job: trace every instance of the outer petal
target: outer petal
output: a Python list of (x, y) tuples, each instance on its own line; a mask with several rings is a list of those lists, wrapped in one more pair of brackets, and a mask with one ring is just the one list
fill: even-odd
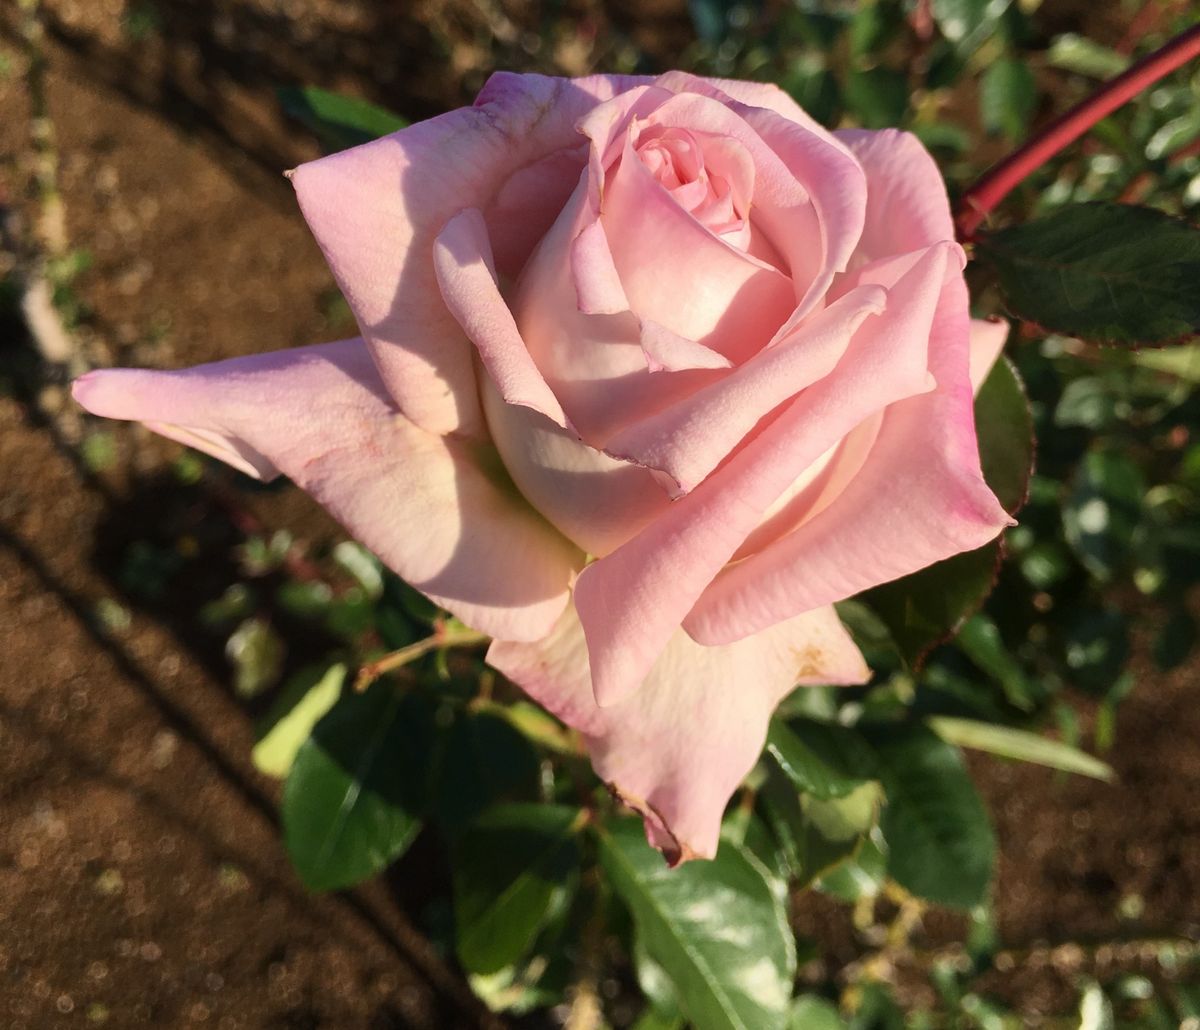
[(575, 611), (568, 608), (549, 637), (534, 644), (493, 643), (487, 660), (544, 706), (584, 735), (596, 771), (624, 801), (643, 814), (649, 838), (673, 864), (690, 858), (714, 856), (725, 803), (760, 755), (772, 711), (797, 683), (863, 683), (870, 672), (833, 610), (831, 606), (804, 615), (728, 647), (706, 648), (677, 631), (650, 673), (643, 690), (617, 705), (601, 709), (595, 704), (589, 682), (587, 646)]
[(477, 348), (484, 365), (506, 402), (531, 408), (566, 429), (567, 423), (563, 410), (531, 358), (497, 283), (492, 253), (483, 216), (477, 209), (468, 209), (451, 218), (434, 243), (434, 265), (443, 297), (450, 311)]
[(706, 644), (728, 643), (809, 608), (824, 605), (986, 543), (1012, 522), (987, 486), (981, 474), (973, 420), (972, 394), (967, 373), (967, 300), (965, 284), (959, 276), (945, 290), (930, 342), (931, 369), (938, 382), (938, 390), (897, 403), (886, 411), (878, 435), (865, 462), (836, 499), (799, 528), (718, 574), (684, 622), (689, 633)]
[(868, 199), (862, 235), (854, 256), (855, 267), (886, 257), (926, 247), (937, 242), (956, 238), (944, 181), (931, 155), (914, 135), (893, 129), (877, 130), (845, 130), (837, 133), (838, 138), (850, 148), (865, 172), (868, 185)]
[(575, 600), (587, 636), (597, 700), (603, 705), (613, 704), (637, 689), (674, 631), (715, 576), (795, 479), (861, 422), (892, 403), (927, 390), (927, 350), (931, 323), (947, 276), (959, 275), (961, 251), (952, 243), (933, 248), (889, 291), (888, 310), (861, 326), (836, 372), (803, 392), (775, 421), (715, 473), (629, 542), (583, 571), (576, 586)]
[(582, 556), (510, 490), (488, 477), (479, 446), (426, 433), (402, 416), (390, 401), (363, 341), (358, 339), (216, 363), (176, 372), (121, 369), (88, 373), (75, 382), (74, 397), (91, 412), (108, 417), (139, 420), (184, 442), (201, 441), (207, 451), (268, 479), (282, 471), (317, 499), (358, 538), (407, 581), (477, 630), (502, 638), (533, 641), (548, 632), (568, 601), (568, 584)]
[(990, 320), (972, 319), (970, 325), (970, 350), (969, 375), (973, 391), (977, 393), (1001, 354), (1008, 337), (1010, 329), (1009, 323), (1005, 319)]
[(584, 160), (574, 123), (597, 103), (646, 80), (617, 77), (572, 80), (502, 74), (492, 77), (472, 108), (454, 111), (361, 147), (302, 166), (292, 174), (300, 205), (369, 343), (387, 388), (407, 418), (430, 432), (480, 434), (482, 422), (476, 396), (470, 346), (441, 299), (429, 256), (433, 241), (450, 217), (467, 206), (494, 212), (498, 231), (520, 226), (520, 235), (507, 237), (500, 270), (511, 273), (547, 228), (575, 185)]

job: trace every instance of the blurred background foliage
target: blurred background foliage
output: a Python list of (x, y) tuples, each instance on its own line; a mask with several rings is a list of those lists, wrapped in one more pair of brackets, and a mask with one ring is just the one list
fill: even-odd
[[(1130, 1026), (1200, 1025), (1200, 958), (1195, 909), (1169, 927), (1142, 926), (1137, 895), (1124, 896), (1114, 933), (1092, 940), (1006, 942), (997, 928), (996, 840), (962, 748), (1050, 766), (1066, 775), (1109, 779), (1126, 699), (1173, 670), (1197, 667), (1195, 589), (1200, 563), (1200, 345), (1159, 350), (1094, 346), (1015, 322), (1006, 355), (978, 400), (985, 468), (1019, 521), (997, 548), (960, 558), (841, 606), (877, 676), (866, 688), (799, 690), (778, 713), (762, 761), (730, 806), (720, 858), (669, 873), (593, 776), (575, 738), (487, 669), (469, 635), (348, 540), (320, 549), (246, 515), (241, 497), (258, 489), (190, 453), (176, 453), (170, 489), (217, 499), (238, 533), (190, 523), (190, 554), (173, 526), (155, 526), (124, 549), (112, 572), (120, 593), (94, 613), (107, 632), (119, 634), (135, 609), (164, 603), (201, 554), (220, 554), (188, 633), (225, 649), (228, 682), (256, 724), (255, 766), (280, 781), (282, 834), (300, 879), (312, 890), (344, 890), (400, 862), (415, 920), (491, 1009), (526, 1025), (673, 1027)], [(441, 77), (407, 92), (332, 39), (281, 39), (259, 84), (315, 149), (340, 149), (469, 98), (493, 68), (562, 73), (688, 69), (704, 74), (775, 81), (825, 125), (908, 128), (935, 153), (953, 196), (1040, 124), (1197, 18), (1188, 2), (1084, 4), (1006, 0), (815, 0), (623, 4), (472, 2), (422, 5), (419, 26)], [(1183, 69), (1113, 115), (1024, 184), (992, 218), (1001, 227), (1083, 200), (1138, 202), (1193, 220), (1200, 202), (1200, 68)], [(87, 333), (86, 240), (77, 247), (48, 248), (45, 273), (66, 326)], [(117, 30), (127, 45), (151, 49), (202, 6), (139, 2), (125, 7)], [(90, 423), (67, 432), (91, 476), (120, 476), (123, 431)], [(404, 664), (353, 690), (356, 669), (405, 647)], [(972, 266), (978, 315), (1003, 310), (995, 284)], [(4, 390), (29, 391), (28, 359), (10, 359), (0, 370)], [(1025, 992), (1029, 969), (1059, 971), (1049, 1002)], [(0, 286), (10, 321), (25, 286), (14, 264)], [(344, 301), (323, 299), (331, 333), (348, 327)], [(305, 52), (333, 46), (332, 63), (304, 64)], [(1025, 483), (1034, 440), (1037, 470)]]

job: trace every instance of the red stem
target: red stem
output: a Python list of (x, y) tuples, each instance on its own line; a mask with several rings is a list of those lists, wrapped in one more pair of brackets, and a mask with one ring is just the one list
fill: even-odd
[(1162, 78), (1200, 54), (1200, 25), (1195, 25), (1106, 83), (1094, 94), (1053, 121), (1017, 150), (986, 173), (960, 197), (956, 222), (960, 239), (964, 242), (971, 240), (980, 224), (1013, 188), (1111, 112)]

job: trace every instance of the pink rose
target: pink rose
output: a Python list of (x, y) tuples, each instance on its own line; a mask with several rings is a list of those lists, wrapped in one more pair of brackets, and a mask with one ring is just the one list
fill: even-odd
[(473, 105), (295, 170), (298, 201), (360, 323), (363, 338), (168, 372), (116, 370), (86, 374), (74, 394), (93, 413), (139, 421), (265, 479), (284, 472), (313, 495), (401, 576), (473, 628), (495, 637), (487, 660), (585, 736), (597, 773), (645, 817), (649, 838), (673, 860), (714, 854), (724, 804), (759, 755), (772, 709), (797, 683), (862, 683), (870, 674), (832, 603), (991, 540), (1010, 521), (981, 477), (974, 427), (970, 367), (981, 376), (1002, 343), (1002, 330), (972, 321), (947, 199), (936, 165), (913, 137), (896, 131), (827, 133), (774, 86), (668, 74), (657, 79), (600, 76), (576, 81), (498, 73)]

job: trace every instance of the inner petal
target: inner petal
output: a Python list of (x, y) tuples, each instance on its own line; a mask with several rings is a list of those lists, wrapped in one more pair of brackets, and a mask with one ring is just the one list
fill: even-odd
[(755, 177), (753, 158), (738, 140), (728, 136), (659, 125), (640, 126), (635, 122), (630, 128), (637, 140), (633, 148), (640, 161), (664, 190), (700, 223), (730, 244), (744, 250), (749, 246), (751, 237), (749, 217)]

